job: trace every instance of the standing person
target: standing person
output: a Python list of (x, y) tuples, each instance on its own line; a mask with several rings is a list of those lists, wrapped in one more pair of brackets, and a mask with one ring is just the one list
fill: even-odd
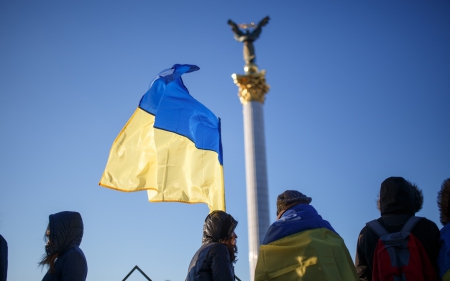
[[(439, 247), (439, 230), (435, 223), (425, 218), (419, 218), (414, 227), (409, 231), (405, 232), (404, 227), (407, 222), (412, 222), (411, 218), (422, 208), (423, 202), (423, 198), (422, 191), (415, 185), (407, 181), (401, 177), (390, 177), (382, 182), (379, 195), (378, 205), (381, 215), (378, 219), (368, 223), (361, 231), (358, 238), (355, 260), (355, 264), (360, 280), (377, 280), (389, 272), (393, 275), (402, 277), (401, 274), (413, 276), (414, 280), (438, 280), (437, 273), (437, 259)], [(399, 257), (396, 251), (390, 252), (387, 258), (381, 259), (374, 259), (376, 248), (378, 257), (382, 257), (381, 252), (382, 248), (388, 248), (382, 242), (372, 227), (373, 222), (385, 229), (388, 234), (401, 233), (408, 235), (407, 242), (409, 247), (409, 241), (415, 241), (416, 245), (413, 250), (407, 250), (408, 260), (407, 264), (401, 264), (402, 260), (389, 262), (391, 255)], [(406, 278), (401, 280), (410, 280)]]
[(0, 281), (6, 281), (7, 279), (8, 259), (8, 246), (6, 240), (2, 237), (4, 236), (0, 235)]
[(444, 181), (438, 194), (437, 201), (440, 213), (440, 221), (444, 227), (440, 231), (440, 250), (438, 260), (439, 274), (443, 281), (450, 281), (450, 223), (449, 225), (450, 219), (450, 178)]
[(325, 280), (343, 280), (347, 281), (358, 280), (352, 260), (343, 240), (332, 227), (328, 221), (324, 220), (310, 204), (312, 199), (295, 190), (287, 190), (277, 197), (277, 220), (270, 226), (260, 247), (255, 273), (255, 281), (270, 280), (290, 281)]
[(39, 264), (39, 265), (48, 267), (48, 271), (41, 281), (85, 281), (88, 270), (86, 259), (83, 252), (79, 247), (82, 240), (83, 232), (83, 223), (80, 213), (67, 211), (49, 215), (49, 223), (45, 235), (48, 240), (45, 248), (46, 252)]
[(233, 263), (237, 262), (236, 258), (237, 250), (235, 229), (237, 225), (237, 221), (230, 215), (222, 211), (214, 211), (206, 217), (203, 228), (203, 233), (202, 244), (200, 248), (195, 254), (192, 259), (189, 266), (186, 281), (230, 281), (235, 280), (234, 269)]

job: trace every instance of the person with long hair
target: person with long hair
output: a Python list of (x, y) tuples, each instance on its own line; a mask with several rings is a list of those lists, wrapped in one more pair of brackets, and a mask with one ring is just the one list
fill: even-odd
[(82, 240), (83, 232), (84, 228), (81, 216), (78, 212), (63, 211), (49, 216), (49, 223), (45, 235), (47, 242), (45, 248), (46, 252), (39, 263), (40, 266), (45, 266), (49, 269), (41, 281), (85, 281), (88, 270), (86, 259), (83, 252), (79, 247)]
[(236, 241), (237, 237), (235, 230), (237, 222), (232, 216), (222, 211), (214, 211), (206, 217), (203, 228), (203, 233), (202, 244), (200, 248), (193, 257), (190, 263), (187, 276), (185, 281), (213, 281), (230, 281), (235, 280), (234, 269), (233, 263), (237, 261), (236, 257), (237, 251)]

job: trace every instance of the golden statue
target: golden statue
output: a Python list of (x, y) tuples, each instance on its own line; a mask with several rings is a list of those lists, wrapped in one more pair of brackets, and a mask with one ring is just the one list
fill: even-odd
[[(228, 24), (231, 26), (236, 40), (244, 43), (244, 49), (243, 49), (245, 64), (244, 69), (245, 73), (244, 75), (234, 74), (232, 76), (234, 82), (239, 88), (238, 95), (242, 104), (246, 104), (249, 102), (257, 101), (264, 104), (265, 96), (269, 90), (269, 85), (267, 85), (265, 78), (265, 70), (259, 71), (259, 70), (255, 62), (256, 58), (253, 43), (260, 35), (263, 26), (264, 26), (268, 23), (270, 18), (267, 16), (257, 24), (253, 23), (247, 24), (240, 24), (238, 25), (231, 20), (228, 20)], [(246, 29), (244, 33), (240, 28)]]

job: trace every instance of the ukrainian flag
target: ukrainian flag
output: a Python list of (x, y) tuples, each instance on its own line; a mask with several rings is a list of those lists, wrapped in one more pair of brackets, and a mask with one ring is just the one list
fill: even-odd
[(102, 186), (121, 191), (128, 192), (147, 190), (149, 201), (154, 202), (206, 203), (211, 210), (225, 210), (222, 145), (221, 146), (220, 120), (207, 108), (190, 95), (181, 78), (182, 74), (200, 70), (196, 65), (182, 65), (176, 64), (170, 69), (162, 71), (153, 81), (148, 91), (142, 98), (137, 109), (115, 140), (110, 151), (108, 162), (99, 184)]

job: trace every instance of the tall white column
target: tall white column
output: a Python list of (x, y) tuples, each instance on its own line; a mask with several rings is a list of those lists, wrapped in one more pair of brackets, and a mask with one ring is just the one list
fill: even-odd
[(248, 219), (249, 251), (250, 273), (250, 280), (254, 280), (254, 272), (258, 257), (259, 247), (263, 240), (270, 223), (268, 197), (267, 176), (264, 125), (263, 104), (258, 101), (249, 101), (243, 105), (244, 128), (245, 148), (246, 178), (247, 203)]
[(259, 248), (269, 227), (269, 210), (266, 159), (263, 108), (265, 97), (269, 90), (269, 86), (266, 83), (264, 70), (260, 71), (255, 64), (249, 64), (244, 67), (245, 75), (232, 74), (235, 83), (239, 88), (238, 95), (243, 106), (244, 127), (245, 149), (246, 177), (247, 206), (248, 218), (249, 255), (250, 273), (250, 280), (254, 281), (254, 273), (256, 266), (259, 252)]

